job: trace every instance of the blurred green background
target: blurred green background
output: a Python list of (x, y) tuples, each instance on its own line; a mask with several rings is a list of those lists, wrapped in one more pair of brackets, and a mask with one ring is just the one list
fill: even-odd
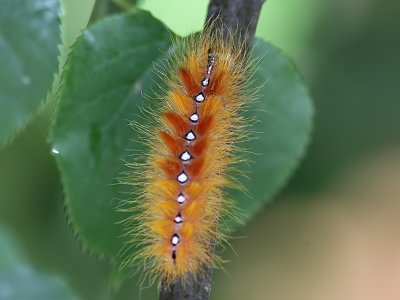
[[(223, 256), (231, 262), (225, 264), (226, 272), (216, 271), (212, 299), (334, 300), (400, 300), (400, 136), (400, 2), (387, 0), (320, 1), (270, 0), (264, 6), (260, 18), (257, 35), (271, 41), (292, 56), (310, 88), (316, 107), (315, 130), (308, 154), (284, 191), (238, 234), (232, 242), (234, 251), (228, 248)], [(107, 263), (81, 251), (66, 221), (62, 205), (63, 194), (58, 172), (46, 141), (49, 116), (45, 110), (9, 145), (0, 151), (0, 225), (6, 227), (19, 243), (23, 253), (37, 270), (66, 278), (71, 288), (80, 299), (141, 299), (132, 282), (127, 282), (118, 294), (111, 296), (107, 291), (107, 280), (110, 270)], [(148, 0), (140, 2), (140, 6), (149, 10), (177, 33), (184, 34), (201, 28), (206, 13), (207, 1), (170, 1)]]

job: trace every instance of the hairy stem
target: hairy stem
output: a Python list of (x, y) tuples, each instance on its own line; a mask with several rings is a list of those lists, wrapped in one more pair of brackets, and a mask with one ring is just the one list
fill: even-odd
[[(217, 29), (223, 32), (236, 32), (236, 37), (240, 43), (244, 42), (247, 47), (250, 45), (255, 33), (256, 28), (261, 8), (265, 0), (210, 0), (206, 22), (206, 26), (218, 18)], [(212, 268), (206, 268), (201, 276), (195, 276), (185, 282), (178, 280), (171, 284), (161, 283), (160, 294), (159, 300), (208, 300), (211, 293), (212, 281)], [(214, 250), (214, 245), (210, 247)]]

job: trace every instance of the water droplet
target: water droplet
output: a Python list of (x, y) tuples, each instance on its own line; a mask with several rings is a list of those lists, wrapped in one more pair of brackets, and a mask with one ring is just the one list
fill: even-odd
[(24, 85), (29, 85), (31, 82), (31, 78), (29, 76), (25, 75), (23, 76), (22, 76), (21, 80)]
[(94, 35), (89, 31), (85, 31), (84, 34), (84, 36), (89, 43), (93, 45), (96, 43), (96, 39)]

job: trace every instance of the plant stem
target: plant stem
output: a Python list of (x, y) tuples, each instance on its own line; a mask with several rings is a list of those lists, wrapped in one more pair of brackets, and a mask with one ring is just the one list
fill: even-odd
[(169, 285), (162, 283), (160, 290), (160, 300), (205, 300), (209, 299), (211, 292), (212, 282), (211, 284), (212, 274), (212, 268), (207, 268), (209, 269), (205, 270), (201, 277), (195, 277), (190, 280), (190, 282), (182, 282), (182, 280), (178, 280), (173, 283)]
[(222, 30), (225, 32), (230, 31), (236, 33), (237, 38), (246, 43), (246, 45), (250, 45), (255, 33), (261, 8), (265, 0), (210, 0), (207, 17), (207, 23), (218, 18), (218, 19), (222, 21)]
[[(234, 32), (237, 38), (248, 47), (251, 43), (254, 36), (261, 8), (265, 0), (210, 0), (206, 22), (206, 26), (214, 20), (218, 19), (217, 25), (222, 32)], [(211, 293), (212, 281), (211, 283), (213, 269), (211, 267), (204, 270), (201, 276), (195, 276), (185, 282), (178, 280), (169, 285), (163, 282), (161, 284), (159, 300), (208, 300)], [(209, 246), (214, 250), (215, 246)]]

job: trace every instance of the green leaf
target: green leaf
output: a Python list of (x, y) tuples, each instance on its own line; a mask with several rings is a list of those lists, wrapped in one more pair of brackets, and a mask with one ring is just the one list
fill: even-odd
[(56, 276), (42, 273), (35, 270), (30, 266), (22, 254), (18, 244), (14, 239), (12, 235), (2, 227), (0, 227), (0, 299), (5, 300), (13, 300), (17, 299), (22, 300), (67, 300), (78, 299), (72, 292), (65, 281)]
[(59, 4), (57, 0), (34, 0), (30, 1), (16, 0), (5, 0), (0, 3), (0, 110), (0, 148), (24, 127), (44, 101), (53, 81), (53, 77), (57, 67), (57, 59), (59, 39)]
[(127, 156), (128, 144), (133, 135), (128, 123), (137, 115), (143, 98), (140, 93), (143, 80), (148, 74), (154, 62), (170, 45), (170, 33), (147, 12), (137, 11), (131, 14), (109, 17), (89, 28), (78, 41), (72, 54), (66, 74), (53, 133), (53, 152), (58, 153), (57, 162), (61, 171), (65, 190), (67, 208), (71, 221), (83, 244), (97, 254), (114, 258), (124, 242), (121, 236), (123, 231), (119, 222), (125, 217), (116, 211), (119, 200), (128, 198), (121, 185), (116, 184), (124, 165), (122, 159)]
[(259, 98), (250, 104), (246, 115), (250, 118), (257, 120), (250, 130), (256, 132), (251, 135), (251, 139), (241, 146), (250, 152), (243, 157), (249, 161), (236, 167), (248, 177), (241, 180), (248, 196), (237, 190), (231, 192), (230, 197), (238, 202), (238, 206), (249, 219), (267, 202), (271, 201), (276, 194), (285, 184), (303, 156), (310, 139), (312, 129), (313, 107), (308, 91), (293, 64), (280, 50), (271, 44), (258, 39), (255, 44), (253, 56), (262, 58), (254, 77), (254, 87), (262, 87), (258, 92)]

